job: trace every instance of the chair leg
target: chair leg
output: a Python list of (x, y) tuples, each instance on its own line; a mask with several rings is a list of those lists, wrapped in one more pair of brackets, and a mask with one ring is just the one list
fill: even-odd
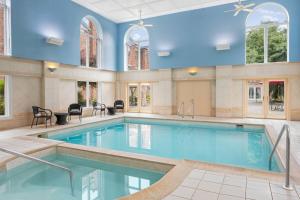
[(32, 128), (34, 123), (35, 118), (34, 116), (31, 124), (31, 128)]
[(36, 127), (38, 124), (38, 119), (40, 118), (36, 118)]
[(45, 123), (47, 129), (47, 118), (45, 118)]

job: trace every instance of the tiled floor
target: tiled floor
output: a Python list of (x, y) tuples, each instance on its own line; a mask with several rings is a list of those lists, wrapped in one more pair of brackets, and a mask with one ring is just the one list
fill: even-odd
[(300, 200), (299, 195), (300, 190), (300, 186), (296, 186), (294, 191), (289, 191), (282, 188), (283, 183), (274, 182), (263, 179), (255, 178), (244, 176), (220, 173), (211, 171), (206, 171), (197, 169), (193, 169), (190, 173), (176, 190), (163, 200), (185, 200), (189, 199), (196, 200), (263, 200)]

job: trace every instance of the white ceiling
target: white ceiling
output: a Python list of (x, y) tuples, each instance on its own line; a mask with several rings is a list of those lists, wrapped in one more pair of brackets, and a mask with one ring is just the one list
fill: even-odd
[(138, 19), (138, 10), (142, 9), (143, 18), (146, 18), (163, 15), (185, 11), (225, 4), (235, 2), (239, 0), (71, 0), (89, 9), (94, 11), (103, 16), (117, 23), (126, 22)]

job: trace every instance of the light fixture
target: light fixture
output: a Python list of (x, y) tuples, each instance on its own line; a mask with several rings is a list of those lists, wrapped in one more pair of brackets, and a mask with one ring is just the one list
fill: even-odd
[(57, 38), (53, 37), (48, 37), (46, 40), (47, 43), (52, 45), (61, 46), (64, 44), (64, 40), (62, 39)]
[(216, 45), (216, 49), (217, 51), (221, 51), (230, 50), (230, 44), (227, 42), (223, 42), (225, 43), (221, 43)]
[(188, 69), (188, 71), (189, 75), (194, 76), (196, 76), (198, 73), (198, 68), (196, 67), (192, 67)]
[(50, 72), (52, 73), (57, 70), (57, 68), (61, 65), (59, 63), (53, 62), (45, 62), (45, 64), (47, 68), (49, 71)]
[(159, 51), (158, 54), (159, 57), (167, 57), (171, 55), (171, 52), (169, 51)]

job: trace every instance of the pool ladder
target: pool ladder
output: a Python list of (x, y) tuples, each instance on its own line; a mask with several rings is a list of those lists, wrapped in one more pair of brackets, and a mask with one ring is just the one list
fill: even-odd
[[(185, 117), (184, 112), (184, 106), (185, 106), (184, 102), (182, 102), (178, 110), (177, 115), (182, 117), (183, 119)], [(193, 120), (195, 116), (195, 108), (194, 99), (191, 99), (192, 109), (192, 115), (191, 116)]]
[(293, 188), (290, 184), (290, 129), (288, 125), (286, 123), (282, 128), (280, 133), (277, 139), (270, 156), (269, 159), (269, 170), (271, 170), (272, 162), (272, 158), (275, 152), (282, 137), (285, 132), (286, 134), (286, 160), (285, 169), (286, 167), (285, 174), (285, 185), (283, 185), (283, 188), (287, 190), (293, 190)]
[(72, 196), (74, 196), (73, 176), (73, 172), (70, 169), (63, 166), (61, 166), (57, 164), (52, 163), (41, 159), (30, 156), (19, 152), (15, 151), (0, 147), (0, 151), (20, 157), (37, 162), (45, 164), (49, 166), (57, 168), (67, 172), (69, 176), (70, 183), (70, 187)]

